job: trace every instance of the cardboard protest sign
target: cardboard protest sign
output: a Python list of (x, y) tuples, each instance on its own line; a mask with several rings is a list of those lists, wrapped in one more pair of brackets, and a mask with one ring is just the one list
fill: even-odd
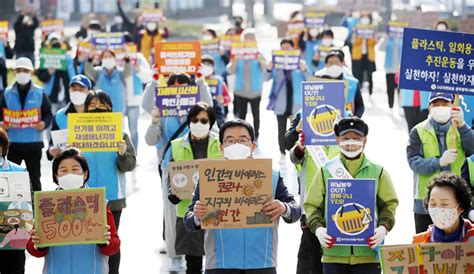
[(333, 128), (336, 121), (345, 115), (345, 85), (344, 81), (319, 81), (317, 82), (303, 82), (302, 86), (303, 98), (303, 107), (302, 111), (303, 131), (305, 134), (305, 145), (332, 145), (336, 144), (336, 140)]
[(142, 13), (143, 20), (145, 23), (148, 22), (158, 22), (162, 19), (163, 15), (163, 11), (160, 9), (144, 9)]
[(40, 51), (40, 69), (47, 69), (52, 67), (58, 70), (66, 70), (67, 64), (67, 54), (66, 50), (62, 49), (50, 48), (41, 48)]
[(30, 237), (29, 231), (33, 228), (33, 216), (31, 199), (30, 180), (27, 172), (0, 172), (0, 250), (25, 249), (27, 243)]
[(36, 108), (24, 110), (14, 110), (3, 108), (3, 123), (10, 128), (28, 128), (35, 127), (40, 121), (41, 123), (40, 116), (40, 109)]
[(469, 95), (474, 95), (474, 53), (473, 49), (474, 39), (474, 35), (461, 33), (405, 28), (403, 38), (403, 44), (400, 73), (400, 80), (399, 85), (401, 89), (415, 89), (420, 90), (453, 93), (459, 93)]
[(239, 35), (223, 35), (219, 37), (219, 43), (222, 50), (229, 51), (231, 50), (233, 42), (234, 43), (236, 43), (241, 41), (241, 39)]
[(384, 274), (410, 274), (414, 273), (433, 274), (438, 274), (443, 273), (447, 274), (462, 273), (474, 273), (474, 264), (473, 260), (474, 254), (474, 243), (431, 243), (427, 244), (413, 244), (407, 245), (385, 246), (381, 246), (380, 259), (382, 268)]
[(300, 60), (301, 52), (300, 50), (275, 50), (273, 51), (272, 52), (272, 58), (273, 68), (275, 69), (279, 69), (290, 70), (299, 69)]
[(197, 68), (201, 62), (201, 45), (199, 41), (181, 41), (179, 42), (160, 42), (155, 44), (155, 53), (160, 53), (155, 55), (155, 63), (159, 68), (161, 73), (167, 75), (175, 73), (197, 74)]
[(36, 235), (39, 237), (40, 241), (39, 247), (57, 246), (79, 244), (105, 244), (104, 235), (107, 231), (106, 227), (107, 223), (106, 214), (105, 188), (80, 188), (82, 189), (47, 191), (38, 191), (34, 193), (34, 198), (35, 202), (34, 207)]
[(62, 130), (55, 130), (51, 131), (51, 136), (54, 147), (55, 146), (62, 149), (66, 148), (66, 147), (68, 143), (68, 129), (64, 129)]
[(305, 31), (305, 23), (303, 22), (289, 22), (287, 26), (287, 37), (290, 38), (299, 38), (300, 34)]
[(205, 80), (207, 84), (208, 85), (212, 96), (222, 95), (223, 94), (218, 94), (219, 79), (207, 79)]
[(474, 18), (471, 18), (467, 19), (462, 19), (459, 23), (459, 32), (470, 33), (470, 34), (474, 34)]
[(42, 21), (40, 26), (41, 26), (42, 33), (45, 35), (48, 35), (52, 33), (62, 34), (64, 30), (64, 20), (60, 19), (47, 19), (49, 20), (44, 20)]
[(95, 151), (93, 152), (118, 151), (117, 145), (119, 141), (123, 140), (122, 125), (122, 113), (70, 113), (68, 116), (68, 141), (70, 145), (79, 149), (84, 152)]
[(185, 161), (171, 162), (169, 164), (170, 182), (172, 193), (179, 197), (181, 199), (191, 199), (196, 185), (197, 185), (199, 177), (199, 162), (196, 160), (189, 161)]
[(375, 179), (329, 179), (326, 188), (326, 221), (328, 234), (336, 239), (335, 245), (368, 245), (367, 238), (374, 236), (375, 224)]
[(212, 160), (200, 161), (199, 166), (199, 179), (200, 201), (204, 203), (209, 209), (201, 221), (201, 227), (204, 229), (237, 228), (246, 228), (272, 226), (273, 224), (268, 216), (263, 213), (263, 204), (272, 199), (272, 163), (271, 159), (247, 159), (245, 160)]
[(232, 44), (231, 54), (231, 58), (233, 58), (237, 60), (254, 60), (257, 58), (258, 52), (257, 43), (255, 42), (238, 42)]
[(304, 13), (304, 23), (307, 28), (319, 28), (323, 26), (325, 22), (325, 18), (326, 14), (323, 12), (309, 11)]
[(360, 24), (358, 25), (357, 25), (354, 32), (355, 36), (359, 38), (366, 39), (375, 38), (376, 30), (374, 26), (370, 25), (364, 25)]
[(2, 37), (8, 38), (9, 25), (9, 21), (5, 20), (1, 20), (0, 23), (0, 38), (4, 38)]
[(219, 43), (219, 39), (217, 38), (210, 40), (202, 40), (200, 41), (201, 45), (202, 54), (212, 54), (218, 52), (219, 52), (220, 48)]
[(190, 107), (196, 104), (200, 99), (199, 90), (199, 86), (182, 86), (180, 87), (158, 87), (156, 90), (156, 95), (155, 102), (157, 107), (160, 111), (161, 117), (180, 116), (186, 116)]
[(409, 25), (407, 22), (391, 21), (387, 23), (387, 34), (392, 35), (402, 36), (403, 34), (404, 28), (408, 27)]

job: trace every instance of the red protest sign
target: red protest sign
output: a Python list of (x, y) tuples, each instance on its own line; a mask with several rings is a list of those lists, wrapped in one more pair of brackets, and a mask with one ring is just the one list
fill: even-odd
[(3, 108), (3, 123), (11, 128), (28, 128), (35, 127), (40, 121), (40, 109), (36, 108), (25, 110), (14, 110)]

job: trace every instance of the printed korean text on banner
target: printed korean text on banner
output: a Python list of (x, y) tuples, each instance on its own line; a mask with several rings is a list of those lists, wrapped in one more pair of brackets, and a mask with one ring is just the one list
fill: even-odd
[(209, 87), (211, 94), (213, 97), (218, 95), (218, 90), (219, 80), (217, 79), (205, 79), (206, 82)]
[(112, 32), (110, 33), (97, 33), (92, 35), (91, 44), (95, 47), (96, 53), (100, 53), (106, 50), (113, 51), (115, 55), (115, 59), (121, 64), (123, 62), (125, 55), (125, 51), (124, 47), (125, 41), (123, 33), (119, 32)]
[(0, 23), (0, 38), (8, 38), (9, 24), (10, 23), (6, 20), (1, 20)]
[(255, 42), (238, 42), (232, 44), (231, 55), (231, 59), (232, 57), (238, 60), (254, 60), (257, 58), (258, 52), (257, 43)]
[(428, 243), (424, 244), (395, 245), (393, 246), (385, 245), (381, 247), (380, 258), (382, 269), (384, 274), (416, 274), (420, 273), (427, 274), (437, 274), (474, 273), (474, 243)]
[(230, 51), (233, 43), (237, 43), (241, 41), (241, 39), (239, 35), (223, 35), (219, 37), (219, 44), (221, 49), (225, 51)]
[(263, 204), (272, 199), (272, 163), (271, 159), (248, 159), (246, 160), (212, 160), (200, 161), (199, 166), (199, 180), (200, 200), (208, 207), (208, 211), (201, 220), (201, 225), (203, 229), (227, 228), (244, 228), (272, 226), (271, 218), (263, 212)]
[(374, 26), (370, 25), (364, 25), (358, 24), (355, 30), (355, 36), (364, 39), (376, 38), (375, 37), (376, 30)]
[(66, 70), (67, 64), (67, 53), (65, 49), (47, 48), (41, 48), (40, 51), (40, 69), (46, 69), (53, 68), (59, 70)]
[(90, 41), (85, 41), (81, 39), (78, 42), (77, 48), (78, 54), (83, 54), (86, 58), (88, 57), (91, 49), (91, 45)]
[(345, 102), (345, 86), (344, 81), (321, 81), (319, 82), (303, 82), (302, 88), (303, 96), (303, 107), (302, 111), (303, 131), (305, 134), (305, 145), (336, 145), (336, 138), (334, 132), (334, 124), (344, 116)]
[(41, 28), (42, 32), (44, 35), (48, 35), (54, 32), (61, 35), (63, 33), (64, 29), (64, 20), (60, 19), (49, 19), (47, 20), (43, 20), (41, 23)]
[(333, 179), (329, 178), (326, 188), (326, 221), (328, 234), (335, 238), (335, 245), (368, 245), (367, 239), (374, 235), (375, 225), (375, 179)]
[(142, 13), (143, 21), (146, 22), (156, 22), (158, 23), (163, 17), (163, 11), (160, 9), (144, 9)]
[(199, 90), (199, 86), (179, 86), (177, 87), (158, 87), (156, 90), (156, 97), (155, 99), (156, 105), (160, 112), (161, 117), (178, 116), (186, 116), (190, 107), (196, 104), (200, 99)]
[(40, 121), (41, 123), (40, 116), (40, 109), (38, 108), (31, 109), (25, 110), (14, 110), (3, 108), (3, 123), (10, 128), (28, 128), (35, 127)]
[(201, 45), (202, 54), (211, 54), (218, 53), (220, 49), (219, 43), (219, 39), (217, 38), (210, 40), (202, 40), (200, 41)]
[(474, 35), (454, 32), (447, 32), (421, 29), (405, 28), (404, 32), (399, 85), (401, 89), (415, 89), (420, 90), (453, 93), (459, 93), (467, 95), (474, 95), (474, 53), (473, 49), (474, 39)]
[(272, 53), (272, 58), (273, 68), (276, 69), (292, 70), (297, 69), (299, 68), (300, 60), (301, 53), (300, 50), (273, 50)]
[(298, 38), (305, 29), (305, 23), (303, 22), (289, 22), (287, 26), (287, 37), (290, 38)]
[(173, 193), (181, 199), (191, 199), (196, 185), (197, 185), (199, 177), (199, 162), (197, 160), (193, 160), (189, 161), (169, 162), (170, 182), (171, 188)]
[(160, 42), (155, 44), (155, 52), (160, 54), (155, 54), (155, 63), (160, 69), (160, 73), (167, 75), (175, 73), (197, 74), (197, 68), (201, 62), (201, 45), (199, 41), (182, 41), (180, 42)]
[(27, 243), (30, 238), (30, 232), (33, 228), (33, 213), (31, 199), (30, 180), (27, 172), (0, 172), (0, 250), (25, 249)]
[(390, 21), (387, 25), (387, 32), (389, 35), (393, 35), (402, 36), (403, 34), (404, 28), (408, 27), (410, 25), (406, 22)]
[(34, 204), (35, 224), (36, 234), (39, 238), (40, 244), (35, 245), (39, 247), (57, 246), (77, 244), (105, 244), (104, 235), (107, 231), (106, 227), (107, 223), (106, 214), (105, 188), (82, 188), (73, 190), (40, 191), (34, 192)]
[(60, 148), (60, 149), (64, 149), (67, 147), (68, 143), (68, 129), (63, 129), (61, 130), (55, 130), (51, 131), (51, 138), (54, 146)]
[(104, 151), (118, 151), (118, 142), (123, 140), (122, 125), (122, 113), (70, 113), (68, 116), (68, 141), (71, 146), (79, 149), (84, 152), (95, 151), (95, 152)]
[(325, 18), (326, 14), (323, 12), (309, 11), (304, 13), (304, 22), (306, 27), (309, 28), (319, 28), (323, 26), (325, 22)]

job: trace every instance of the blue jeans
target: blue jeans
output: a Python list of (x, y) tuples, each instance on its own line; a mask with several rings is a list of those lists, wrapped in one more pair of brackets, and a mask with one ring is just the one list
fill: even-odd
[(139, 106), (128, 106), (127, 109), (126, 114), (128, 118), (128, 126), (130, 131), (132, 144), (133, 144), (136, 153), (138, 150), (138, 123), (139, 115), (140, 111)]
[(348, 274), (379, 274), (381, 273), (380, 266), (378, 263), (356, 264), (356, 265), (345, 264), (329, 263), (323, 263), (323, 273), (326, 274), (343, 274), (341, 273)]

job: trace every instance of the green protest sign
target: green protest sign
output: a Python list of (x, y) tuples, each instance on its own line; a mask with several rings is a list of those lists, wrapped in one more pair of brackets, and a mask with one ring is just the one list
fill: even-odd
[(52, 67), (58, 70), (66, 70), (66, 50), (62, 49), (55, 49), (41, 48), (40, 51), (40, 69), (47, 69)]

